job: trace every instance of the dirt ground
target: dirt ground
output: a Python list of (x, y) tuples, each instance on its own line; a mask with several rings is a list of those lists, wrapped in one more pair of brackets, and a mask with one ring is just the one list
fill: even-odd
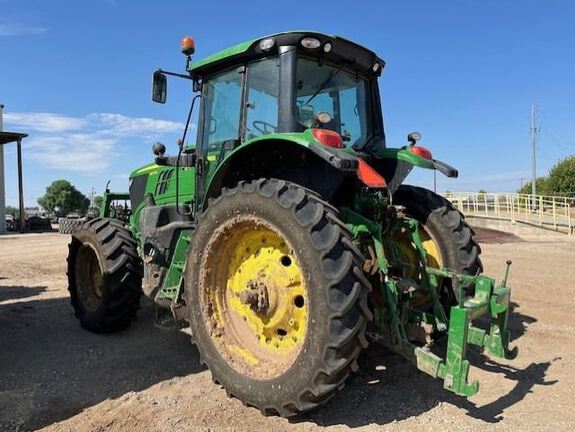
[(513, 287), (514, 312), (509, 327), (521, 354), (515, 361), (493, 361), (477, 353), (469, 353), (474, 367), (471, 374), (481, 382), (480, 393), (468, 400), (443, 391), (441, 383), (419, 372), (401, 358), (373, 345), (362, 355), (360, 372), (353, 376), (345, 389), (319, 410), (292, 420), (262, 416), (258, 411), (245, 407), (237, 400), (227, 398), (224, 390), (213, 384), (209, 372), (200, 365), (198, 353), (185, 332), (161, 330), (153, 325), (153, 308), (146, 303), (133, 326), (125, 332), (104, 336), (91, 334), (81, 329), (73, 315), (66, 288), (65, 270), (68, 236), (53, 234), (28, 235), (23, 237), (0, 237), (0, 431), (23, 431), (40, 429), (48, 431), (239, 431), (388, 430), (392, 431), (463, 430), (572, 430), (575, 420), (575, 304), (573, 292), (575, 277), (575, 243), (566, 237), (528, 240), (481, 231), (479, 236), (485, 240), (483, 258), (486, 273), (501, 276), (506, 258), (514, 260), (510, 282)]

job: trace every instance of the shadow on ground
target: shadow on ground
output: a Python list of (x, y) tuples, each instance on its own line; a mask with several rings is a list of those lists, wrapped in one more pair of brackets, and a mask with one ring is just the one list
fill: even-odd
[[(162, 330), (153, 326), (153, 310), (149, 305), (140, 310), (139, 319), (127, 331), (110, 335), (95, 335), (81, 329), (73, 314), (68, 298), (22, 301), (16, 303), (0, 305), (0, 328), (2, 332), (0, 339), (0, 430), (35, 430), (75, 415), (83, 410), (104, 400), (117, 398), (127, 393), (143, 390), (161, 381), (202, 371), (197, 350), (191, 345), (189, 336), (181, 332)], [(38, 290), (31, 287), (12, 287), (5, 296), (12, 298), (22, 298)]]
[[(36, 300), (0, 305), (0, 425), (0, 430), (34, 430), (71, 417), (103, 400), (119, 398), (127, 393), (141, 391), (162, 381), (202, 371), (197, 350), (190, 343), (189, 336), (181, 332), (161, 330), (153, 326), (153, 309), (149, 304), (140, 311), (138, 320), (127, 331), (110, 335), (95, 335), (81, 329), (73, 314), (68, 298)], [(470, 416), (491, 423), (500, 422), (505, 409), (519, 402), (537, 385), (552, 385), (556, 381), (546, 381), (547, 370), (555, 359), (521, 369), (488, 359), (476, 351), (469, 355), (475, 366), (516, 382), (512, 390), (489, 404), (480, 406), (443, 390), (442, 383), (417, 371), (403, 359), (378, 346), (373, 346), (360, 358), (360, 370), (352, 377), (347, 388), (318, 410), (289, 422), (311, 422), (323, 426), (343, 424), (353, 428), (375, 423), (382, 425), (422, 414), (443, 402), (465, 409)], [(515, 339), (525, 333), (528, 324), (536, 319), (516, 312), (511, 317), (510, 325)], [(9, 298), (26, 298), (19, 291), (35, 291), (30, 287), (13, 287)]]
[[(13, 286), (15, 285), (7, 286), (0, 284), (0, 303), (5, 301), (12, 300), (18, 300), (26, 298), (33, 297), (42, 293), (48, 288), (45, 286), (26, 287), (24, 286)], [(0, 280), (3, 279), (5, 278), (0, 278)]]
[[(360, 358), (360, 369), (352, 378), (344, 391), (339, 393), (321, 409), (291, 420), (292, 423), (311, 422), (321, 426), (327, 426), (343, 424), (351, 428), (374, 424), (384, 425), (394, 421), (398, 421), (422, 414), (444, 402), (465, 409), (468, 415), (488, 423), (497, 423), (503, 419), (504, 410), (521, 401), (537, 385), (553, 385), (558, 381), (546, 381), (546, 374), (552, 363), (561, 358), (554, 358), (545, 362), (531, 364), (523, 370), (488, 358), (472, 347), (468, 354), (473, 366), (498, 375), (500, 379), (507, 379), (516, 382), (510, 391), (489, 404), (478, 406), (468, 399), (455, 395), (443, 389), (443, 383), (418, 371), (405, 360), (381, 347), (372, 345)], [(515, 341), (526, 332), (528, 324), (535, 322), (535, 318), (515, 312), (510, 317), (510, 329)], [(516, 309), (518, 304), (512, 304)]]

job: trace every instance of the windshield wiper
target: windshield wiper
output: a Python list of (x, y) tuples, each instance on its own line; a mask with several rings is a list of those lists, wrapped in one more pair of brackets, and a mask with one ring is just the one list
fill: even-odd
[(313, 94), (309, 97), (307, 101), (305, 101), (303, 105), (307, 105), (308, 104), (323, 90), (324, 90), (329, 83), (346, 65), (346, 63), (343, 63), (337, 70), (333, 71), (332, 72), (329, 76)]

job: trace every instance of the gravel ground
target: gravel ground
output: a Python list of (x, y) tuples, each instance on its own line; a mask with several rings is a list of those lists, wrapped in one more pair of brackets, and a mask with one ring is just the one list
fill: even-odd
[(243, 407), (239, 401), (227, 398), (225, 392), (211, 382), (210, 373), (198, 363), (199, 355), (185, 332), (161, 330), (153, 325), (153, 308), (147, 303), (140, 312), (138, 321), (126, 332), (105, 336), (91, 334), (81, 329), (73, 315), (66, 289), (65, 268), (68, 236), (49, 234), (0, 237), (0, 431), (44, 430), (49, 431), (235, 431), (390, 430), (394, 431), (463, 430), (572, 430), (575, 418), (572, 408), (575, 401), (575, 324), (572, 285), (575, 278), (575, 243), (565, 237), (531, 240), (482, 231), (485, 273), (501, 276), (505, 259), (514, 260), (510, 282), (513, 287), (514, 312), (509, 325), (521, 355), (514, 361), (491, 360), (475, 352), (469, 354), (475, 366), (470, 374), (482, 383), (479, 394), (467, 400), (443, 391), (441, 383), (419, 372), (400, 358), (373, 345), (362, 355), (360, 371), (351, 378), (346, 388), (319, 410), (292, 420), (261, 416), (257, 410)]

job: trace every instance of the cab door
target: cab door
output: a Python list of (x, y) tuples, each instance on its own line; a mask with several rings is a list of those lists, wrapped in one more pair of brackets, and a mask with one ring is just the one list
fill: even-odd
[(244, 67), (237, 67), (205, 78), (202, 84), (202, 109), (198, 134), (198, 165), (196, 186), (198, 199), (197, 204), (201, 207), (206, 189), (214, 172), (223, 159), (226, 153), (239, 144), (240, 140), (240, 125), (242, 102), (242, 95), (244, 83)]

